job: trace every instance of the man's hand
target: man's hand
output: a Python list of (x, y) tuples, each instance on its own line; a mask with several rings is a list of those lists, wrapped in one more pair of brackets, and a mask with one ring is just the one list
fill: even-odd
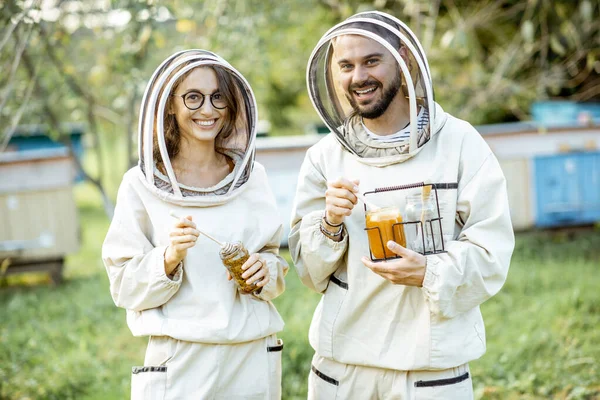
[(390, 250), (403, 258), (387, 261), (374, 263), (367, 257), (362, 258), (363, 263), (374, 272), (393, 283), (401, 285), (422, 287), (425, 274), (426, 262), (426, 256), (408, 249), (393, 241), (388, 241), (387, 246)]
[(336, 225), (343, 223), (345, 217), (351, 215), (352, 211), (358, 200), (355, 194), (359, 191), (358, 185), (360, 181), (356, 180), (351, 181), (344, 178), (338, 178), (337, 180), (328, 182), (328, 188), (325, 194), (326, 198), (326, 207), (325, 212), (326, 220), (330, 223)]

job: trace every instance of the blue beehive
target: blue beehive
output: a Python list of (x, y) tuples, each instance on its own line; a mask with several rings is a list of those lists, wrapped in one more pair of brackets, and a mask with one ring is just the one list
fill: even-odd
[[(47, 129), (43, 126), (39, 125), (25, 125), (18, 128), (12, 136), (8, 144), (6, 151), (22, 151), (46, 149), (66, 148), (65, 144), (49, 136)], [(70, 124), (65, 130), (68, 134), (70, 139), (74, 155), (81, 163), (83, 158), (84, 148), (82, 141), (85, 126), (77, 124)], [(79, 171), (74, 179), (79, 182), (84, 179), (83, 174)]]
[(567, 100), (550, 100), (548, 101), (542, 101), (534, 102), (531, 106), (531, 112), (533, 121), (545, 126), (572, 126), (580, 124), (586, 125), (591, 123), (600, 124), (600, 103), (579, 103)]
[(581, 152), (577, 153), (561, 154), (546, 156), (538, 156), (534, 158), (534, 174), (536, 193), (536, 204), (537, 208), (536, 225), (540, 227), (548, 227), (585, 224), (593, 223), (600, 220), (600, 152)]

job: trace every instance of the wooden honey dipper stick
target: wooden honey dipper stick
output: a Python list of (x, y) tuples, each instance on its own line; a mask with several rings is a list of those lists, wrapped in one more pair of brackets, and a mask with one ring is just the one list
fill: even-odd
[[(201, 234), (207, 237), (215, 242), (221, 247), (230, 248), (232, 245), (229, 243), (223, 243), (216, 239), (210, 235), (204, 232), (199, 230), (196, 228)], [(176, 219), (181, 220), (179, 219), (183, 219), (176, 214), (176, 213), (171, 210), (169, 213), (169, 215)]]
[(431, 186), (427, 185), (423, 186), (421, 196), (422, 205), (421, 220), (422, 224), (425, 224), (426, 202), (429, 201), (429, 198), (431, 190)]
[(357, 197), (359, 199), (365, 204), (368, 210), (372, 211), (376, 211), (381, 207), (379, 207), (375, 205), (371, 202), (367, 201), (364, 195), (359, 192), (355, 193), (355, 194)]

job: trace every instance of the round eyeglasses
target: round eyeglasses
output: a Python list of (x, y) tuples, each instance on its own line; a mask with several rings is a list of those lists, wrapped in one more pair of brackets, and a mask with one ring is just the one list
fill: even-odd
[(200, 92), (196, 91), (191, 91), (182, 95), (172, 94), (174, 96), (181, 97), (183, 100), (185, 106), (190, 110), (196, 110), (202, 107), (204, 103), (206, 97), (208, 96), (212, 105), (215, 109), (223, 109), (227, 107), (227, 103), (224, 97), (221, 93), (217, 92), (212, 94), (204, 94)]

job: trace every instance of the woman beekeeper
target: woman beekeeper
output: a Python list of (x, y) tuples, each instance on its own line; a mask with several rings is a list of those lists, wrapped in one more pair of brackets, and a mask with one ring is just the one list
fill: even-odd
[[(280, 398), (282, 342), (275, 335), (283, 329), (283, 322), (271, 301), (285, 290), (284, 277), (289, 267), (277, 253), (283, 230), (263, 166), (254, 161), (257, 114), (253, 92), (244, 77), (221, 57), (205, 50), (188, 50), (174, 54), (161, 64), (150, 79), (141, 106), (139, 132), (139, 165), (125, 173), (119, 191), (115, 213), (103, 246), (102, 255), (109, 276), (111, 294), (117, 306), (127, 309), (127, 322), (134, 336), (150, 336), (143, 367), (133, 367), (132, 398), (172, 399), (177, 398), (221, 398), (268, 399)], [(242, 242), (251, 255), (243, 266), (246, 283), (255, 285), (256, 291), (247, 295), (240, 292), (221, 261), (219, 246), (202, 235), (200, 230), (223, 242)]]

